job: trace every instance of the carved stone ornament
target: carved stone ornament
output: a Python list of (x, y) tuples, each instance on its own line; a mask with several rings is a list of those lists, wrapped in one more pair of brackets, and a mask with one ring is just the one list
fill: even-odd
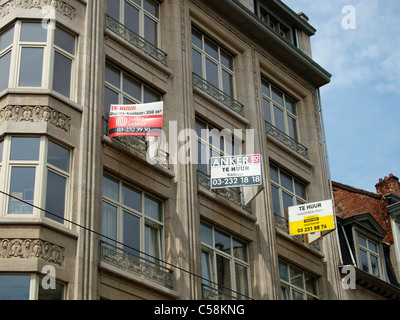
[(22, 259), (37, 258), (43, 260), (47, 262), (56, 264), (62, 266), (64, 262), (65, 252), (65, 248), (59, 246), (39, 239), (0, 239), (0, 259)]
[(68, 18), (73, 21), (75, 21), (76, 15), (76, 9), (64, 1), (60, 0), (10, 0), (1, 5), (0, 6), (0, 18), (4, 17), (17, 8), (28, 9), (36, 8), (40, 9), (44, 9), (49, 7), (53, 7), (57, 13), (62, 15)]
[(0, 110), (0, 125), (7, 121), (20, 122), (47, 122), (60, 129), (70, 134), (71, 125), (70, 124), (71, 118), (60, 112), (55, 110), (48, 106), (31, 106), (9, 105)]

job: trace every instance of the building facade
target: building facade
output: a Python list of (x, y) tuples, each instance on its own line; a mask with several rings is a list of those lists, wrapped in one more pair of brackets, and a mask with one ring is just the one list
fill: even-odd
[(337, 219), (337, 228), (339, 237), (343, 267), (348, 269), (350, 265), (354, 271), (354, 289), (344, 291), (348, 299), (400, 299), (399, 272), (399, 266), (398, 215), (398, 208), (400, 200), (400, 184), (398, 178), (391, 173), (376, 184), (376, 193), (367, 191), (336, 182), (332, 182)]
[[(310, 37), (316, 32), (304, 14), (296, 14), (281, 1), (237, 0), (64, 0), (0, 0), (0, 134), (1, 138), (0, 207), (0, 298), (60, 299), (342, 299), (339, 246), (336, 230), (311, 243), (304, 237), (289, 236), (286, 210), (289, 206), (332, 198), (331, 194), (318, 89), (329, 82), (331, 75), (311, 59)], [(164, 102), (163, 140), (132, 137), (111, 138), (107, 135), (110, 104), (135, 104), (155, 101)], [(210, 189), (209, 157), (230, 154), (254, 153), (262, 155), (264, 186), (248, 199), (245, 188)]]

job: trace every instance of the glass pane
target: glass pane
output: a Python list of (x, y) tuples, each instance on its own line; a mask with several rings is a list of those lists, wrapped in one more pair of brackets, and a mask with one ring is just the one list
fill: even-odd
[(306, 186), (304, 184), (297, 180), (294, 180), (295, 186), (295, 194), (304, 199), (307, 199), (306, 188)]
[(123, 99), (123, 104), (135, 104), (135, 101), (132, 99), (130, 99), (124, 96)]
[(102, 207), (102, 236), (103, 234), (107, 238), (103, 238), (103, 240), (110, 242), (111, 242), (108, 238), (113, 239), (113, 240), (117, 240), (117, 207), (114, 206), (104, 201), (103, 200)]
[(262, 81), (262, 90), (263, 94), (264, 94), (269, 97), (270, 97), (270, 90), (269, 83), (267, 81), (263, 80)]
[(212, 269), (211, 256), (209, 252), (202, 251), (201, 253), (202, 273), (202, 282), (207, 285), (211, 286), (211, 282), (209, 281), (212, 281), (211, 272)]
[(290, 269), (290, 284), (298, 287), (304, 289), (303, 276), (303, 272), (300, 270), (296, 268), (291, 266)]
[(61, 283), (56, 282), (55, 287), (55, 289), (49, 288), (44, 289), (44, 288), (41, 284), (44, 278), (40, 277), (39, 281), (38, 300), (62, 300), (64, 295), (64, 285), (60, 284)]
[(2, 139), (0, 142), (0, 163), (2, 162), (3, 152), (3, 148), (4, 142)]
[(285, 192), (282, 192), (283, 204), (285, 212), (287, 208), (294, 205), (293, 202), (293, 197)]
[(47, 162), (67, 172), (69, 172), (69, 162), (70, 154), (69, 150), (49, 140), (48, 145), (48, 149)]
[(286, 108), (288, 111), (295, 115), (297, 114), (296, 110), (296, 106), (295, 101), (290, 98), (286, 96), (285, 95)]
[(160, 95), (156, 92), (147, 87), (144, 87), (144, 92), (143, 103), (148, 103), (153, 102), (160, 101)]
[(128, 250), (136, 254), (139, 254), (140, 246), (140, 219), (137, 217), (125, 211), (123, 213), (123, 239), (124, 249)]
[(206, 61), (206, 80), (216, 87), (219, 88), (218, 81), (218, 69), (217, 64), (213, 62), (207, 58)]
[(212, 231), (211, 227), (207, 226), (208, 225), (201, 224), (200, 226), (200, 230), (201, 242), (202, 242), (211, 246), (212, 246)]
[(30, 275), (0, 275), (0, 300), (29, 300), (30, 282)]
[(197, 119), (195, 124), (197, 136), (202, 139), (207, 141), (207, 137), (206, 124), (203, 122)]
[(105, 119), (109, 119), (110, 106), (113, 104), (119, 104), (118, 93), (114, 91), (107, 87), (105, 87), (104, 106), (104, 117)]
[(193, 44), (200, 48), (201, 50), (202, 48), (202, 36), (197, 30), (193, 29), (192, 30), (192, 44)]
[(122, 187), (122, 203), (127, 206), (139, 212), (142, 212), (142, 193), (124, 184)]
[(75, 36), (74, 36), (60, 28), (56, 28), (55, 33), (54, 44), (59, 47), (71, 54), (75, 56)]
[(359, 235), (358, 237), (359, 245), (363, 246), (363, 247), (367, 248), (367, 242), (366, 238), (363, 237)]
[(280, 279), (282, 280), (289, 281), (288, 274), (288, 267), (286, 263), (284, 263), (280, 262), (279, 265), (280, 275)]
[(215, 230), (215, 247), (220, 250), (226, 252), (230, 253), (231, 246), (230, 243), (230, 236), (220, 231)]
[(288, 285), (286, 284), (281, 283), (281, 300), (287, 300), (291, 299), (289, 298), (290, 290)]
[(150, 217), (159, 221), (163, 220), (162, 219), (161, 205), (160, 201), (154, 199), (145, 195), (145, 201), (144, 206), (145, 214)]
[(377, 247), (377, 246), (374, 242), (368, 241), (368, 248), (372, 251), (376, 253), (378, 252)]
[(111, 0), (107, 0), (107, 14), (110, 16), (114, 19), (118, 21), (119, 21), (119, 6), (120, 2), (119, 1)]
[(8, 88), (9, 78), (10, 69), (11, 57), (11, 51), (10, 51), (1, 57), (0, 58), (0, 70), (2, 70), (0, 73), (0, 92), (5, 89)]
[(311, 275), (305, 274), (305, 278), (306, 290), (307, 292), (313, 294), (313, 295), (317, 295), (317, 283), (316, 278), (312, 277)]
[(247, 268), (244, 266), (235, 263), (236, 288), (235, 292), (236, 291), (244, 295), (244, 297), (239, 295), (238, 294), (238, 299), (243, 299), (249, 296), (248, 280), (247, 275)]
[(143, 0), (143, 5), (144, 9), (154, 16), (157, 17), (158, 17), (159, 13), (159, 5), (157, 1), (153, 0)]
[[(146, 256), (146, 260), (147, 258), (155, 263), (159, 263), (159, 260), (156, 260), (161, 258), (160, 237), (160, 230), (147, 225), (145, 227), (145, 252), (150, 256)], [(151, 259), (151, 257), (158, 258), (156, 259)]]
[(271, 109), (270, 105), (270, 101), (266, 99), (263, 99), (264, 113), (264, 118), (268, 123), (272, 124)]
[(271, 180), (277, 183), (279, 183), (278, 173), (278, 169), (274, 166), (270, 165), (270, 176)]
[(14, 198), (9, 198), (8, 214), (33, 214), (33, 202), (34, 196), (35, 174), (35, 167), (12, 167), (11, 173), (10, 192), (12, 196), (27, 202), (28, 203), (21, 202)]
[(280, 207), (279, 192), (278, 188), (276, 186), (272, 185), (271, 184), (272, 195), (273, 205), (274, 213), (278, 215), (282, 216)]
[(105, 80), (109, 83), (113, 85), (118, 88), (120, 88), (120, 71), (116, 68), (110, 64), (106, 63), (105, 76)]
[(67, 97), (71, 97), (71, 89), (72, 67), (72, 60), (61, 54), (55, 51), (54, 56), (54, 62), (53, 85), (53, 90), (57, 91)]
[(227, 259), (219, 255), (216, 255), (217, 272), (218, 284), (218, 289), (229, 294), (231, 294), (232, 293), (228, 290), (231, 289), (231, 278), (230, 265), (230, 261)]
[(46, 42), (47, 40), (47, 30), (43, 27), (41, 23), (31, 22), (22, 22), (21, 27), (21, 35), (20, 40), (24, 42)]
[(103, 195), (112, 199), (116, 201), (119, 201), (119, 185), (118, 181), (114, 179), (107, 176), (103, 176)]
[(206, 174), (207, 174), (208, 161), (206, 151), (207, 150), (206, 145), (202, 144), (203, 143), (198, 142), (198, 161), (197, 170)]
[(363, 250), (360, 250), (361, 264), (363, 265), (361, 266), (363, 271), (369, 272), (368, 259), (367, 252)]
[(304, 294), (295, 290), (292, 290), (292, 299), (295, 300), (304, 300)]
[(215, 59), (218, 60), (218, 46), (210, 40), (208, 38), (204, 38), (205, 50), (205, 52)]
[(11, 26), (11, 27), (1, 33), (0, 34), (0, 52), (13, 43), (14, 30), (14, 26)]
[(233, 76), (229, 73), (224, 70), (222, 70), (223, 92), (224, 91), (227, 95), (232, 96), (233, 96)]
[(233, 253), (234, 257), (242, 260), (247, 262), (248, 261), (247, 256), (247, 244), (237, 239), (233, 239)]
[(273, 101), (274, 101), (281, 105), (282, 106), (284, 105), (283, 100), (283, 93), (279, 90), (272, 86), (272, 97)]
[(298, 141), (297, 128), (296, 124), (296, 120), (293, 118), (289, 116), (287, 116), (288, 128), (289, 132), (288, 133), (289, 136), (296, 141)]
[(21, 51), (21, 57), (19, 79), (19, 86), (32, 87), (41, 87), (42, 83), (42, 77), (43, 55), (43, 48), (34, 48), (24, 47)]
[(124, 73), (123, 80), (123, 91), (133, 97), (139, 101), (141, 101), (141, 83), (133, 78), (125, 74)]
[(145, 14), (144, 21), (144, 38), (149, 42), (155, 46), (157, 46), (157, 23), (153, 20), (147, 16)]
[(370, 255), (371, 267), (372, 268), (371, 273), (375, 276), (379, 277), (380, 275), (378, 262), (378, 258), (376, 256), (372, 255)]
[(139, 34), (139, 10), (137, 9), (126, 1), (125, 0), (124, 15), (124, 26), (133, 31), (137, 34)]
[(233, 59), (231, 55), (222, 49), (220, 51), (221, 59), (221, 63), (225, 66), (231, 70), (233, 70)]
[(45, 210), (51, 213), (45, 213), (46, 217), (51, 219), (60, 223), (64, 223), (65, 213), (65, 206), (66, 184), (67, 180), (66, 178), (52, 172), (53, 171), (48, 171), (47, 177), (46, 200), (46, 205)]
[(284, 116), (283, 111), (274, 104), (274, 111), (275, 127), (276, 127), (283, 132), (287, 132), (285, 131)]
[(282, 171), (280, 172), (281, 184), (282, 186), (291, 191), (293, 191), (292, 178), (291, 176)]
[(36, 137), (12, 137), (11, 141), (11, 145), (10, 160), (39, 160), (39, 156), (40, 138)]
[(193, 68), (193, 72), (198, 75), (202, 77), (203, 76), (202, 71), (202, 59), (201, 55), (197, 50), (193, 49), (192, 50), (192, 54)]

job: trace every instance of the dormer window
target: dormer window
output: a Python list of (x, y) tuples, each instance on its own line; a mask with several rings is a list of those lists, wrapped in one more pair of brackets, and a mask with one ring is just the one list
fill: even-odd
[(361, 269), (375, 276), (380, 278), (380, 259), (379, 248), (377, 243), (359, 234), (358, 236), (359, 262), (358, 264)]

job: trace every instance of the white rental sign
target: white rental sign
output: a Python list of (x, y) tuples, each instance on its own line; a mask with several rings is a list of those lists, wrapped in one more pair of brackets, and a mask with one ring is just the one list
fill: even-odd
[(211, 174), (210, 181), (211, 189), (220, 188), (232, 187), (251, 186), (260, 185), (263, 183), (262, 174), (262, 163), (260, 154), (254, 154), (252, 155), (226, 156), (220, 157), (212, 157), (210, 160), (210, 168)]

